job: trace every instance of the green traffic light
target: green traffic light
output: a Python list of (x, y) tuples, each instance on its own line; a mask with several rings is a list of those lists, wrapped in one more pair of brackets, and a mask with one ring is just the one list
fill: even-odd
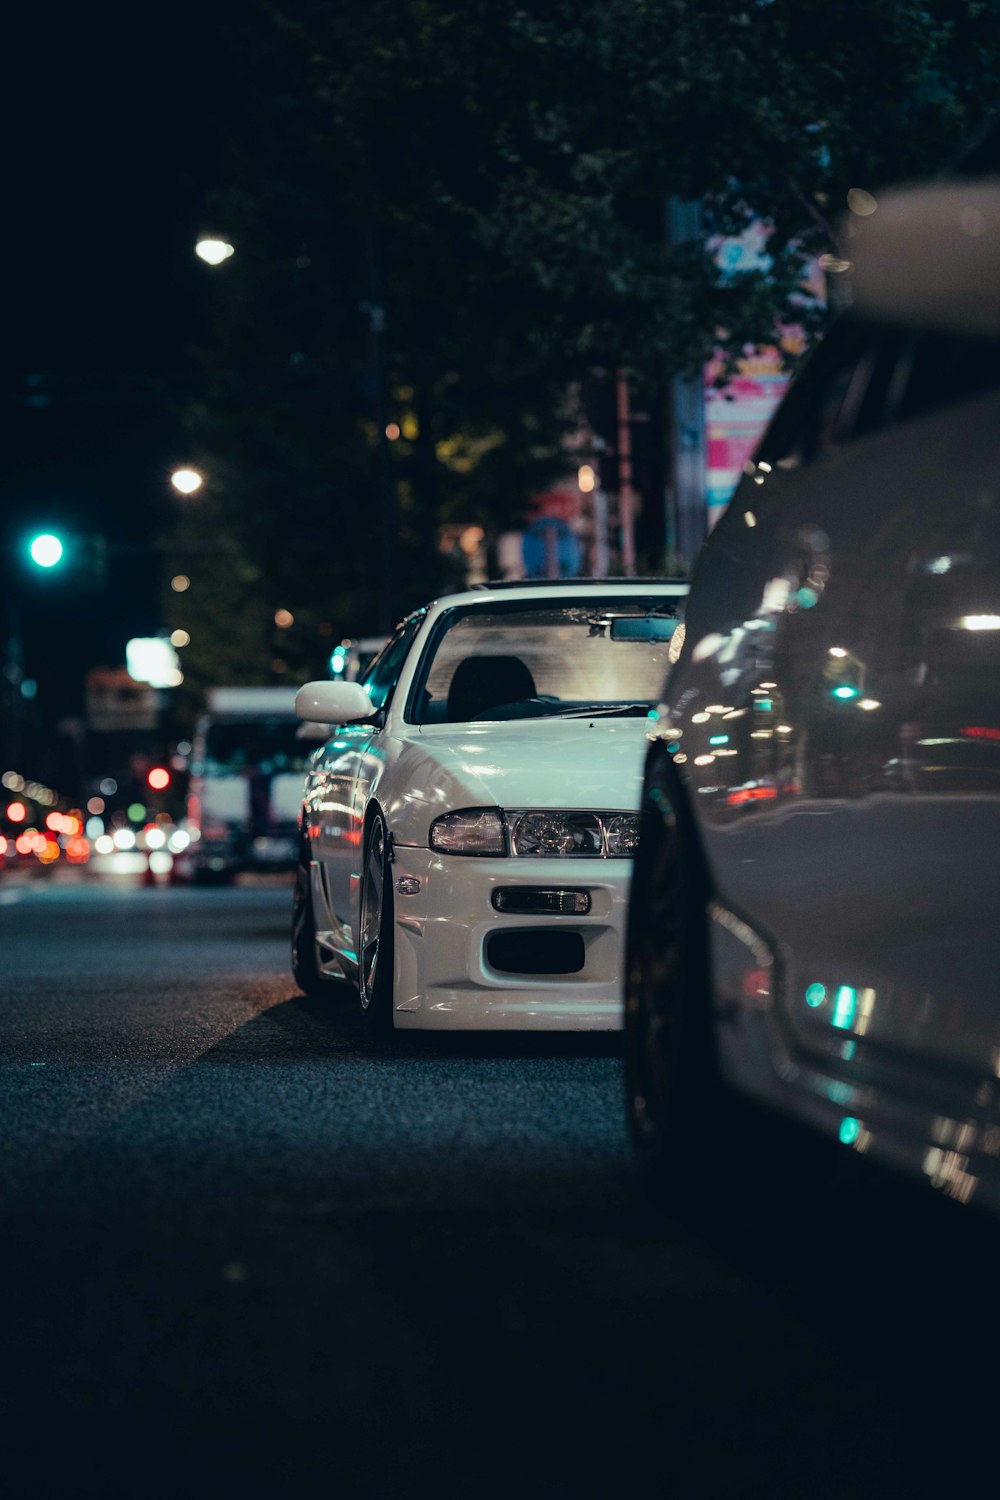
[(63, 557), (64, 553), (63, 543), (59, 537), (50, 533), (45, 533), (34, 536), (29, 547), (29, 554), (33, 562), (39, 567), (48, 569), (57, 565)]

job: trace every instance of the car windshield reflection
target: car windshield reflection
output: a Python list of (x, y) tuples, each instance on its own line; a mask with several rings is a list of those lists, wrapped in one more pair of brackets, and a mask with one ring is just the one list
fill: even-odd
[(584, 603), (456, 609), (447, 612), (425, 652), (407, 717), (416, 724), (457, 723), (577, 716), (644, 716), (657, 701), (668, 664), (668, 644), (680, 620), (680, 600), (638, 597), (633, 600), (588, 600)]

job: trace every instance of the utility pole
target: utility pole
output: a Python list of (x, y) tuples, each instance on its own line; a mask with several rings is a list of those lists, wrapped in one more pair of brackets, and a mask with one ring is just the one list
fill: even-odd
[(635, 547), (635, 495), (632, 483), (631, 436), (630, 424), (629, 391), (627, 376), (623, 369), (618, 369), (616, 380), (617, 442), (618, 452), (619, 488), (619, 522), (622, 571), (627, 577), (635, 576), (636, 570)]
[[(666, 522), (666, 536), (690, 572), (707, 535), (704, 385), (699, 373), (699, 378), (681, 375), (672, 378), (670, 392), (670, 442), (672, 477)], [(667, 237), (669, 245), (674, 246), (700, 237), (702, 233), (702, 210), (700, 201), (671, 197), (667, 206)]]
[(396, 527), (397, 523), (395, 487), (393, 483), (387, 428), (388, 416), (384, 350), (384, 337), (386, 326), (386, 311), (380, 296), (380, 280), (374, 230), (369, 228), (366, 235), (366, 253), (368, 265), (369, 300), (361, 304), (361, 310), (368, 315), (369, 361), (376, 429), (377, 457), (377, 482), (382, 540), (382, 571), (379, 608), (379, 628), (388, 637), (398, 615), (395, 598)]
[(609, 576), (610, 568), (608, 537), (608, 497), (606, 492), (598, 481), (591, 493), (593, 536), (592, 569), (595, 577), (602, 578)]

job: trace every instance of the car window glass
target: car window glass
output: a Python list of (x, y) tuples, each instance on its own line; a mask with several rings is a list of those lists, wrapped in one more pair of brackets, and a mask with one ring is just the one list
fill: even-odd
[(865, 326), (846, 318), (828, 334), (778, 410), (758, 449), (758, 459), (782, 469), (794, 469), (814, 461), (845, 443), (976, 394), (1000, 383), (996, 344), (989, 340), (929, 331), (916, 332)]
[(210, 723), (205, 736), (203, 764), (199, 764), (199, 772), (210, 776), (243, 775), (256, 771), (266, 775), (303, 772), (310, 747), (298, 740), (299, 721), (274, 717), (251, 722)]
[(899, 421), (926, 414), (957, 400), (968, 399), (1000, 383), (1000, 368), (997, 345), (992, 340), (926, 331), (910, 338), (899, 363), (899, 375), (894, 383), (896, 399), (892, 416)]
[(668, 664), (670, 640), (682, 614), (683, 598), (639, 599), (635, 597), (551, 603), (543, 601), (449, 611), (427, 649), (411, 703), (418, 723), (542, 717), (588, 709), (644, 714), (657, 699)]
[(411, 644), (423, 620), (422, 613), (405, 621), (392, 636), (382, 650), (370, 663), (359, 679), (368, 694), (375, 708), (380, 708), (387, 703), (397, 682)]
[(846, 320), (828, 334), (786, 398), (760, 445), (759, 456), (774, 466), (789, 470), (810, 463), (852, 438), (876, 430), (883, 420), (887, 395), (896, 361), (899, 338), (881, 331), (868, 331)]

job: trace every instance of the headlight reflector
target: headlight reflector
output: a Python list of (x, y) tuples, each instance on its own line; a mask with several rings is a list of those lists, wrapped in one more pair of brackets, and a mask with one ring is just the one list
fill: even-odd
[(606, 843), (606, 853), (608, 857), (634, 857), (638, 849), (641, 818), (639, 814), (617, 814), (604, 819), (604, 827)]
[(576, 812), (529, 811), (510, 814), (511, 848), (514, 855), (525, 856), (600, 857), (602, 853), (601, 823), (596, 814)]
[(431, 824), (429, 837), (430, 847), (439, 852), (464, 855), (503, 855), (507, 852), (503, 816), (498, 808), (473, 808), (454, 811), (440, 816)]

